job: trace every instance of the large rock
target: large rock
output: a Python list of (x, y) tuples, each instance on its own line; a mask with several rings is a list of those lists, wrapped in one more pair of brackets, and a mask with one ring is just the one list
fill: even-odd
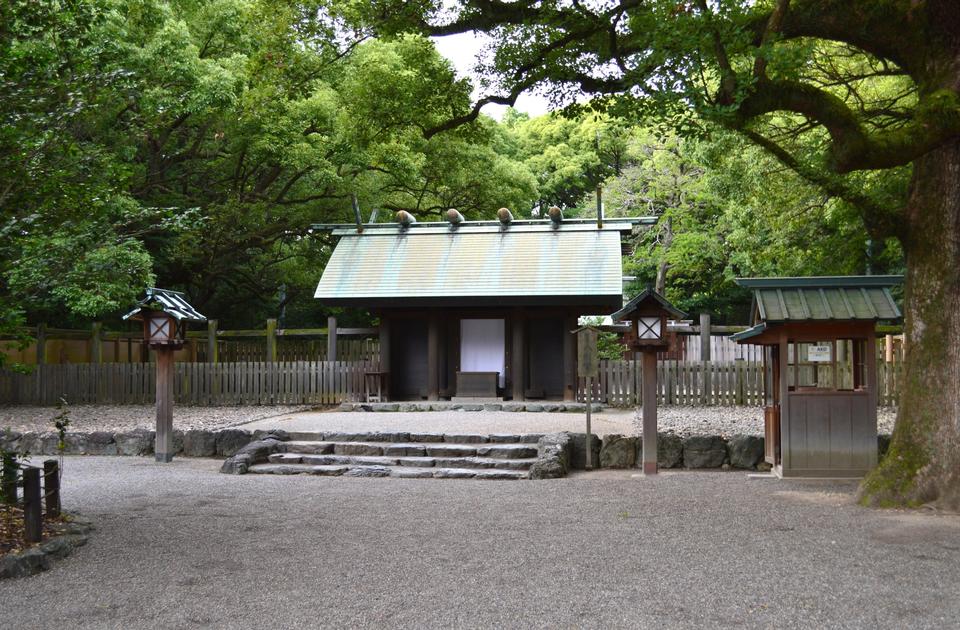
[(573, 439), (570, 433), (554, 433), (544, 435), (539, 438), (537, 443), (538, 451), (538, 458), (542, 460), (547, 459), (557, 459), (563, 468), (564, 474), (571, 469), (573, 457)]
[(114, 434), (114, 440), (117, 446), (118, 455), (131, 456), (136, 456), (149, 455), (153, 454), (155, 439), (154, 432), (142, 429), (138, 429), (133, 431)]
[(730, 438), (727, 445), (728, 447), (730, 463), (732, 467), (744, 469), (754, 469), (764, 456), (764, 441), (762, 437), (751, 435), (744, 435), (740, 434)]
[(233, 455), (237, 452), (244, 446), (251, 441), (252, 437), (250, 433), (239, 429), (225, 429), (215, 433), (215, 446), (217, 455), (223, 457), (229, 457)]
[(600, 467), (605, 468), (630, 468), (634, 466), (636, 462), (637, 452), (637, 439), (634, 437), (626, 437), (622, 435), (613, 434), (603, 436), (600, 453)]
[(246, 474), (253, 461), (251, 455), (245, 454), (239, 454), (231, 457), (224, 461), (223, 465), (221, 467), (220, 472), (226, 474)]
[(20, 432), (7, 428), (0, 432), (0, 450), (11, 452), (16, 452), (19, 448), (20, 442), (23, 434)]
[(216, 447), (217, 437), (215, 433), (207, 430), (193, 429), (186, 432), (183, 438), (183, 455), (189, 457), (213, 457), (217, 452)]
[(727, 459), (727, 451), (726, 444), (720, 436), (689, 436), (683, 440), (683, 458), (684, 466), (689, 469), (704, 468), (720, 468)]
[(87, 435), (85, 448), (83, 452), (89, 455), (117, 455), (118, 449), (112, 433), (104, 431), (96, 431)]
[(561, 478), (565, 476), (566, 471), (558, 458), (548, 458), (539, 460), (532, 464), (528, 471), (529, 478), (533, 480)]
[(666, 469), (679, 467), (683, 461), (683, 441), (679, 436), (673, 433), (658, 433), (657, 448), (658, 468)]
[[(571, 433), (572, 441), (572, 448), (571, 467), (574, 469), (585, 469), (586, 463), (586, 435), (582, 433)], [(592, 462), (595, 469), (600, 466), (600, 460), (601, 441), (595, 434), (591, 434)]]

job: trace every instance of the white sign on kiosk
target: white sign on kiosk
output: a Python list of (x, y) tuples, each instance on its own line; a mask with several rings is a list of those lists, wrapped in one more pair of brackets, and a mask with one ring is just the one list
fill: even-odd
[(813, 362), (832, 362), (832, 347), (828, 344), (817, 344), (808, 346), (808, 361)]

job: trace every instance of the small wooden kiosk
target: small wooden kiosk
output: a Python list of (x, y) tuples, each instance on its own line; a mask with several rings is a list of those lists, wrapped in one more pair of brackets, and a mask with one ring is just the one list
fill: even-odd
[(629, 321), (631, 325), (631, 332), (628, 338), (630, 348), (642, 354), (642, 422), (643, 436), (641, 460), (644, 475), (657, 475), (657, 353), (666, 350), (669, 346), (669, 339), (667, 335), (667, 316), (682, 320), (687, 315), (679, 310), (650, 286), (627, 303), (624, 307), (611, 316), (614, 322)]
[(765, 346), (765, 458), (780, 477), (861, 477), (877, 464), (877, 369), (875, 328), (878, 321), (899, 321), (903, 317), (888, 289), (902, 282), (901, 276), (855, 276), (849, 277), (737, 278), (738, 285), (753, 289), (751, 328), (731, 336), (737, 342)]

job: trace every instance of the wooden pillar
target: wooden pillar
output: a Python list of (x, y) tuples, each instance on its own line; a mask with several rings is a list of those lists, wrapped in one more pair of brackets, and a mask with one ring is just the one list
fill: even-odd
[[(894, 349), (893, 334), (887, 334), (884, 341), (885, 345), (885, 352), (884, 354), (886, 363), (893, 363), (894, 359)], [(870, 340), (875, 345), (876, 341)]]
[(513, 313), (512, 330), (512, 346), (511, 351), (512, 357), (511, 368), (512, 390), (512, 398), (516, 401), (524, 400), (526, 380), (526, 323), (523, 311), (518, 309)]
[[(781, 471), (791, 469), (791, 461), (789, 443), (790, 421), (788, 396), (790, 381), (788, 342), (786, 335), (781, 333), (775, 365), (778, 383), (778, 404), (780, 412), (780, 451)], [(796, 371), (793, 377), (796, 378)]]
[(657, 391), (656, 348), (647, 348), (642, 353), (642, 375), (643, 379), (642, 406), (642, 470), (645, 475), (657, 475)]
[(277, 341), (276, 337), (277, 331), (277, 320), (272, 318), (266, 320), (266, 362), (277, 362)]
[(328, 316), (327, 329), (327, 361), (337, 361), (337, 320), (335, 316)]
[(207, 323), (207, 363), (218, 363), (218, 349), (217, 336), (218, 320), (214, 319), (210, 319)]
[(868, 448), (870, 453), (868, 467), (873, 468), (877, 463), (877, 408), (878, 402), (877, 345), (875, 336), (872, 331), (867, 338), (865, 345), (865, 354), (868, 403), (868, 416), (873, 430), (870, 434), (871, 443)]
[(172, 410), (173, 404), (174, 352), (173, 348), (167, 347), (161, 347), (156, 350), (156, 425), (155, 456), (156, 462), (172, 462), (174, 453), (173, 445)]
[(384, 380), (384, 390), (383, 395), (385, 400), (389, 400), (391, 393), (391, 353), (390, 320), (385, 316), (381, 314), (379, 328), (380, 364), (380, 371), (385, 373)]
[(91, 329), (90, 362), (98, 364), (103, 362), (102, 335), (102, 322), (93, 322)]
[(572, 316), (564, 319), (563, 342), (563, 370), (564, 378), (563, 401), (576, 401), (577, 374), (577, 358), (576, 337), (574, 331), (577, 327), (577, 316)]
[(427, 396), (428, 400), (433, 401), (439, 400), (439, 381), (440, 359), (440, 322), (438, 314), (431, 312), (428, 319), (427, 360)]

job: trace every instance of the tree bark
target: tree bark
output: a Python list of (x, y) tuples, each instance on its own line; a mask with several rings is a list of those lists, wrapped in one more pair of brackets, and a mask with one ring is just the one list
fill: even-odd
[(906, 343), (900, 405), (889, 451), (878, 467), (864, 480), (860, 497), (865, 504), (881, 506), (933, 504), (948, 510), (960, 510), (960, 140), (954, 140), (915, 161), (905, 227), (902, 237), (907, 266), (904, 305)]

